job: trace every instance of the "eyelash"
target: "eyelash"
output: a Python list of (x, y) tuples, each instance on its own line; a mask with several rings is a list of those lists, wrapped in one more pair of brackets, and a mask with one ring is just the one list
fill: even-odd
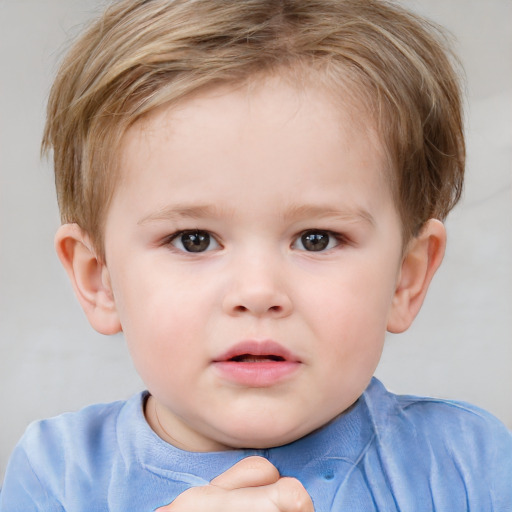
[[(307, 238), (315, 235), (316, 241), (309, 240), (309, 243), (315, 244), (319, 244), (319, 249), (310, 249), (312, 250), (302, 249), (306, 252), (326, 252), (335, 248), (341, 245), (342, 246), (348, 244), (348, 240), (345, 235), (327, 230), (319, 229), (308, 229), (299, 234), (292, 245), (292, 249), (300, 241), (304, 247)], [(323, 246), (324, 241), (317, 235), (328, 237), (326, 245)], [(331, 245), (334, 241), (335, 245)]]
[[(199, 229), (193, 229), (179, 231), (171, 235), (164, 240), (164, 245), (171, 246), (175, 249), (183, 253), (194, 254), (208, 252), (221, 247), (221, 245), (215, 236), (208, 231)], [(349, 241), (345, 235), (327, 230), (319, 229), (310, 229), (300, 232), (292, 243), (290, 248), (300, 250), (304, 252), (327, 252), (339, 246), (347, 245)], [(191, 235), (189, 249), (196, 248), (199, 250), (187, 250), (184, 245), (183, 237), (187, 235)], [(312, 244), (309, 251), (304, 245), (309, 243)], [(296, 246), (300, 242), (304, 248), (300, 249)], [(179, 242), (182, 247), (176, 246), (175, 241)], [(205, 242), (208, 245), (203, 249)], [(319, 249), (314, 249), (316, 244)], [(327, 237), (326, 239), (321, 237)]]
[[(208, 252), (218, 247), (220, 247), (220, 243), (218, 242), (216, 237), (209, 232), (205, 230), (197, 229), (193, 229), (189, 230), (185, 230), (179, 231), (171, 235), (165, 239), (165, 245), (171, 245), (176, 249), (181, 252), (188, 253), (199, 253)], [(194, 251), (195, 250), (186, 250), (183, 245), (183, 238), (185, 235), (189, 235), (197, 237), (196, 242), (192, 242), (196, 245), (198, 249), (201, 247), (201, 244), (207, 237), (208, 243), (207, 249)], [(176, 246), (173, 242), (177, 240), (181, 242), (182, 248)], [(212, 249), (210, 246), (212, 241), (215, 245)]]

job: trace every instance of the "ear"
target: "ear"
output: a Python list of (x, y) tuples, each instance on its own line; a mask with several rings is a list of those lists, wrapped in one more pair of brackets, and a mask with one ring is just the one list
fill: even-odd
[(387, 330), (393, 333), (399, 333), (405, 331), (412, 323), (422, 305), (430, 283), (443, 258), (446, 245), (446, 231), (441, 221), (434, 219), (430, 219), (425, 224), (418, 235), (409, 242), (403, 259), (388, 321)]
[(94, 329), (103, 334), (114, 334), (122, 330), (118, 316), (107, 267), (97, 256), (89, 237), (77, 224), (64, 224), (59, 228), (55, 237), (55, 245), (58, 256), (68, 275), (76, 295), (90, 323)]

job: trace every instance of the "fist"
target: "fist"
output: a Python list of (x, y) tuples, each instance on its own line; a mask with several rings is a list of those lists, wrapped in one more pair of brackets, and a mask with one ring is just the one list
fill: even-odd
[(261, 457), (254, 456), (245, 458), (211, 481), (209, 485), (191, 488), (181, 494), (169, 505), (160, 508), (155, 512), (307, 512), (314, 512), (313, 504), (309, 495), (301, 483), (296, 478), (281, 477), (277, 469), (267, 460)]

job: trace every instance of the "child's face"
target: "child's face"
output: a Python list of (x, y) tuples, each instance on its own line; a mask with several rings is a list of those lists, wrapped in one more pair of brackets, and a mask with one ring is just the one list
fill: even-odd
[(400, 267), (402, 251), (401, 226), (386, 177), (382, 152), (365, 116), (331, 101), (324, 91), (306, 88), (300, 91), (275, 78), (250, 89), (216, 89), (169, 109), (162, 109), (127, 132), (122, 153), (122, 175), (106, 220), (105, 241), (106, 264), (119, 318), (137, 369), (157, 403), (159, 421), (182, 449), (204, 451), (235, 447), (266, 447), (290, 442), (321, 426), (353, 404), (366, 387), (379, 361)]

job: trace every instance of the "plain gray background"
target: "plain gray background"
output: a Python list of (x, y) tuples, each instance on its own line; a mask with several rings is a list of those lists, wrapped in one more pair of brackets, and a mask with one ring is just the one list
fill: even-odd
[[(58, 62), (67, 47), (67, 41), (78, 33), (82, 24), (100, 10), (102, 2), (97, 0), (0, 0), (0, 245), (0, 479), (13, 446), (31, 420), (76, 409), (93, 402), (125, 398), (143, 387), (132, 366), (121, 336), (106, 339), (90, 329), (53, 250), (53, 235), (59, 223), (50, 165), (38, 159), (47, 93)], [(464, 399), (490, 410), (512, 428), (512, 55), (512, 0), (407, 0), (403, 2), (449, 28), (457, 39), (456, 47), (467, 72), (467, 125), (468, 157), (467, 180), (464, 198), (447, 222), (449, 241), (445, 261), (434, 281), (425, 305), (413, 327), (403, 335), (389, 336), (378, 375), (392, 391)]]

